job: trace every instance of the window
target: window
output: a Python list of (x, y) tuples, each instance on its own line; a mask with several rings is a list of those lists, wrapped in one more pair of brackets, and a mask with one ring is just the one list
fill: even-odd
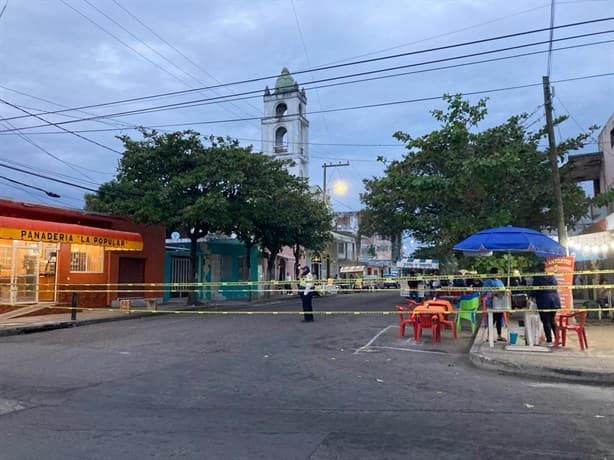
[(275, 133), (275, 145), (274, 149), (275, 153), (283, 153), (288, 151), (287, 138), (287, 129), (282, 126), (277, 129)]
[(345, 243), (338, 243), (338, 256), (340, 257), (344, 257), (345, 255)]
[(278, 117), (282, 117), (287, 111), (287, 106), (285, 103), (281, 103), (276, 106), (276, 116)]
[(614, 147), (614, 127), (610, 132), (610, 139), (611, 147)]
[(103, 272), (104, 252), (104, 248), (102, 247), (85, 245), (72, 245), (71, 246), (71, 255), (70, 272), (82, 272), (99, 273)]

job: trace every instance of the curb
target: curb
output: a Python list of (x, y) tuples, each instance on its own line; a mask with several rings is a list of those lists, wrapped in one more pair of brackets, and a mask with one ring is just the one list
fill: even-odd
[(121, 321), (146, 317), (156, 313), (154, 312), (140, 312), (138, 313), (128, 313), (121, 315), (90, 319), (78, 320), (68, 320), (56, 322), (43, 322), (10, 327), (5, 329), (0, 326), (0, 337), (10, 336), (34, 333), (43, 332), (59, 329), (63, 329), (84, 326), (106, 322)]
[[(88, 319), (65, 320), (52, 322), (41, 322), (3, 328), (0, 322), (0, 337), (28, 334), (84, 326), (106, 322), (120, 321), (154, 316), (155, 315), (169, 315), (174, 313), (171, 311), (158, 310), (134, 311), (127, 313), (123, 313), (119, 311), (113, 316)], [(238, 305), (231, 305), (222, 301), (207, 303), (200, 305), (184, 305), (179, 310), (186, 311), (195, 311), (201, 309), (207, 309), (213, 311), (217, 311), (230, 308), (243, 308), (252, 305), (259, 305), (266, 304), (278, 301), (280, 299), (272, 298), (270, 299), (260, 299), (250, 302), (246, 301)]]
[(487, 370), (495, 371), (507, 374), (526, 377), (534, 377), (576, 383), (590, 383), (610, 386), (614, 384), (614, 373), (550, 366), (526, 365), (520, 364), (506, 360), (492, 357), (480, 351), (484, 338), (482, 333), (477, 333), (469, 353), (470, 360), (476, 367)]

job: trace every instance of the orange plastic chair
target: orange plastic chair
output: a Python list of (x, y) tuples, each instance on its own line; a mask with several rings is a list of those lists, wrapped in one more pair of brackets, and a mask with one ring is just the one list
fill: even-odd
[[(585, 324), (587, 315), (587, 311), (579, 311), (575, 312), (562, 314), (558, 316), (558, 324), (556, 330), (557, 337), (556, 342), (562, 346), (565, 346), (567, 331), (575, 331), (578, 336), (579, 343), (581, 350), (588, 348), (588, 346), (585, 328)], [(576, 323), (569, 323), (569, 318), (575, 318)]]
[(434, 314), (427, 311), (421, 311), (417, 313), (414, 313), (413, 317), (415, 318), (414, 327), (414, 338), (416, 342), (419, 342), (422, 336), (422, 329), (431, 329), (432, 333), (432, 339), (434, 343), (439, 343), (441, 340), (441, 313), (436, 313)]
[(457, 339), (457, 328), (456, 321), (451, 319), (448, 314), (454, 311), (451, 302), (444, 300), (436, 299), (438, 300), (431, 300), (424, 303), (425, 306), (443, 307), (446, 313), (441, 315), (439, 321), (444, 327), (452, 330), (454, 339)]
[(404, 306), (397, 305), (396, 308), (399, 313), (400, 320), (399, 325), (399, 332), (398, 334), (399, 338), (404, 337), (405, 330), (407, 325), (415, 323), (415, 318), (411, 315), (412, 309)]

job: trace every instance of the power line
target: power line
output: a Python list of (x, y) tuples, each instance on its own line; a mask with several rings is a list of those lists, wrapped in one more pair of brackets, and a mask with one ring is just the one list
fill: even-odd
[[(572, 120), (581, 131), (584, 132), (585, 130), (567, 108), (563, 102), (558, 95), (555, 94), (554, 98), (555, 97)], [(599, 143), (597, 139), (595, 139), (592, 133), (590, 133), (590, 137), (594, 142), (591, 143), (597, 144)], [(590, 143), (585, 143), (588, 144), (592, 144)]]
[(114, 34), (103, 27), (84, 13), (74, 7), (68, 3), (64, 0), (58, 0), (63, 4), (75, 12), (102, 31), (109, 35), (124, 46), (140, 56), (148, 62), (158, 68), (178, 81), (186, 86), (191, 86), (187, 83), (184, 80), (149, 58), (139, 51), (134, 48), (130, 45)]
[[(91, 179), (88, 175), (78, 170), (78, 166), (72, 163), (66, 161), (56, 155), (53, 154), (35, 142), (26, 135), (17, 130), (17, 135), (28, 143), (44, 153), (50, 157), (60, 162), (71, 169), (81, 174), (89, 179)], [(0, 123), (4, 126), (10, 126), (11, 128), (15, 128), (15, 126), (9, 122)]]
[[(375, 58), (362, 60), (339, 64), (318, 67), (304, 70), (294, 71), (292, 75), (297, 75), (307, 73), (333, 69), (386, 60), (444, 50), (510, 38), (542, 32), (551, 30), (549, 28), (540, 28), (526, 31), (492, 37), (449, 45), (442, 46)], [(134, 102), (163, 97), (175, 96), (199, 91), (228, 86), (238, 85), (273, 79), (279, 75), (270, 76), (260, 77), (211, 86), (157, 94), (114, 101), (77, 107), (71, 110), (78, 110)], [(614, 20), (614, 16), (554, 26), (553, 29), (560, 29)], [(544, 42), (536, 42), (535, 44), (546, 43)], [(54, 111), (49, 113), (58, 113), (58, 111)]]
[[(51, 122), (40, 116), (32, 113), (20, 107), (5, 100), (0, 98), (0, 102), (10, 106), (17, 109), (46, 123), (44, 126), (52, 125), (62, 130), (75, 136), (88, 142), (96, 145), (105, 149), (116, 153), (121, 154), (122, 153), (105, 145), (93, 140), (74, 132), (67, 129), (57, 123)], [(17, 128), (11, 130), (21, 130), (27, 128)]]
[(54, 198), (60, 198), (60, 195), (56, 193), (48, 191), (42, 188), (32, 185), (23, 183), (19, 181), (9, 178), (5, 176), (0, 176), (1, 179), (26, 187), (36, 190), (44, 192), (47, 196)]
[[(108, 117), (124, 116), (137, 114), (150, 113), (164, 110), (179, 109), (230, 101), (241, 100), (238, 98), (234, 99), (220, 100), (230, 96), (223, 96), (182, 102), (127, 111), (72, 120), (58, 122), (58, 124), (68, 124), (102, 119)], [(368, 75), (436, 63), (478, 56), (548, 43), (548, 41), (536, 42), (457, 56), (387, 68), (316, 80), (311, 83), (317, 83)], [(495, 61), (543, 53), (547, 51), (537, 51), (527, 53), (459, 64), (432, 69), (424, 69), (416, 71), (371, 78), (311, 87), (313, 89), (348, 84), (352, 84), (365, 81), (431, 71)], [(614, 32), (611, 30), (560, 38), (554, 41), (561, 41), (580, 38)], [(607, 43), (612, 41), (595, 42), (595, 43), (572, 45), (556, 49), (555, 51)], [(237, 93), (231, 96), (239, 96), (261, 93), (261, 89), (241, 93)], [(45, 125), (31, 125), (20, 129), (32, 129), (47, 126)], [(256, 120), (262, 117), (235, 119), (239, 121)], [(24, 118), (23, 116), (0, 119), (0, 121)], [(5, 130), (0, 133), (8, 132), (11, 130)], [(309, 81), (303, 86), (309, 86)], [(55, 111), (46, 113), (59, 113)]]
[(551, 0), (550, 15), (550, 21), (549, 44), (548, 60), (547, 67), (547, 75), (549, 78), (551, 73), (552, 53), (552, 46), (554, 31), (555, 6), (555, 0)]
[[(322, 113), (340, 112), (346, 111), (391, 106), (412, 103), (433, 101), (442, 99), (440, 95), (436, 96), (418, 98), (401, 100), (379, 103), (328, 109), (324, 110), (307, 112), (306, 115)], [(197, 125), (203, 125), (232, 123), (248, 121), (261, 120), (263, 117), (247, 117), (249, 118), (225, 119), (202, 121), (192, 121), (188, 122), (150, 125), (149, 128), (158, 128), (181, 127)], [(527, 84), (469, 92), (455, 91), (448, 91), (448, 93), (458, 93), (467, 96), (491, 93), (513, 90), (530, 88), (543, 85), (540, 83)], [(585, 76), (575, 77), (553, 81), (551, 83), (561, 83), (609, 76), (613, 76), (614, 72), (609, 73), (596, 74)], [(0, 134), (10, 132), (11, 130), (0, 131)], [(93, 130), (84, 130), (90, 132)]]
[(1, 167), (16, 171), (29, 175), (41, 178), (73, 187), (93, 192), (97, 192), (97, 189), (87, 187), (52, 177), (40, 174), (24, 169), (9, 165), (0, 162), (0, 167)]
[[(136, 35), (117, 21), (93, 4), (88, 0), (82, 0), (87, 4), (98, 12), (133, 38), (144, 45), (148, 49), (164, 60), (166, 62), (201, 85), (205, 86), (207, 85), (190, 73), (180, 67)], [(189, 87), (193, 87), (194, 85), (187, 83), (182, 80), (179, 80)], [(228, 111), (234, 115), (237, 115), (231, 110)], [(131, 46), (130, 49), (135, 50)], [(103, 30), (107, 30), (103, 28)]]
[[(217, 78), (204, 68), (185, 54), (179, 49), (161, 36), (152, 28), (145, 23), (138, 17), (130, 11), (124, 6), (116, 0), (111, 0), (128, 15), (132, 18), (170, 48), (172, 49), (194, 66), (220, 85), (224, 85), (222, 81), (218, 80)], [(247, 104), (255, 110), (260, 110), (249, 102)]]
[[(75, 110), (66, 106), (62, 104), (21, 91), (1, 85), (0, 84), (0, 88), (21, 95), (43, 102), (60, 107), (67, 109), (66, 111), (73, 111), (83, 113), (87, 115), (94, 115), (94, 113), (81, 110)], [(44, 115), (52, 112), (37, 109), (31, 109), (39, 112), (38, 115)], [(63, 115), (61, 116), (76, 118), (76, 115), (69, 115), (62, 112), (53, 112)], [(114, 120), (110, 119), (117, 124), (122, 124), (126, 125), (127, 123), (123, 121), (119, 120)], [(113, 125), (108, 121), (99, 121), (100, 124), (109, 125)], [(23, 118), (27, 118), (27, 116), (21, 116), (17, 117), (12, 117), (9, 119)], [(30, 108), (24, 106), (20, 106), (29, 110)]]

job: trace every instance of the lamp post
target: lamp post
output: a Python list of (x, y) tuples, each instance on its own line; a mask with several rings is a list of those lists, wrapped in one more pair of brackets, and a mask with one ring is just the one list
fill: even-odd
[[(326, 208), (327, 204), (327, 168), (336, 167), (349, 166), (349, 161), (343, 163), (340, 162), (336, 164), (330, 163), (326, 163), (322, 164), (323, 172), (323, 190), (322, 195), (323, 199), (323, 203)], [(330, 271), (330, 258), (331, 257), (327, 256), (326, 265), (326, 275), (328, 278)]]
[(323, 172), (323, 202), (326, 206), (327, 204), (327, 189), (326, 191), (327, 183), (327, 168), (334, 167), (349, 166), (349, 161), (348, 161), (344, 163), (339, 163), (335, 164), (331, 163), (326, 163), (322, 164)]

